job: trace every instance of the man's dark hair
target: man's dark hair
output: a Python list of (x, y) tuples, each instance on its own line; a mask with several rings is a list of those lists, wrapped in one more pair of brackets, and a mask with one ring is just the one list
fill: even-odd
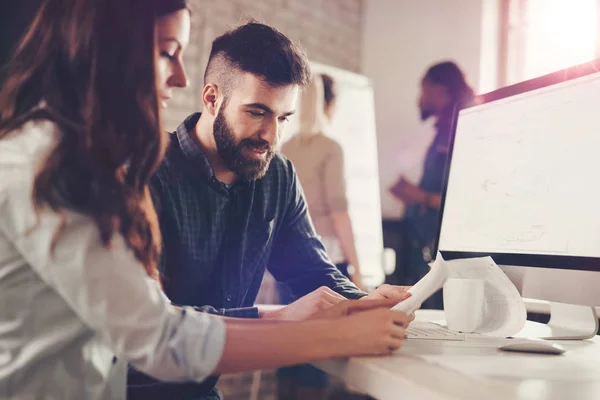
[(294, 84), (305, 87), (310, 81), (311, 73), (307, 57), (301, 47), (293, 42), (276, 29), (264, 24), (256, 22), (249, 22), (217, 38), (213, 43), (212, 48), (204, 78), (205, 84), (214, 83), (227, 94), (233, 85), (238, 72), (247, 72), (259, 77), (272, 86), (278, 87)]
[(335, 100), (336, 96), (335, 83), (332, 77), (326, 74), (322, 74), (321, 76), (323, 83), (324, 95), (324, 99), (325, 107), (329, 107), (331, 103)]
[(448, 90), (453, 102), (463, 106), (467, 105), (473, 101), (474, 96), (474, 92), (467, 82), (464, 74), (457, 64), (451, 61), (445, 61), (434, 65), (429, 68), (424, 77), (424, 79), (434, 84), (445, 86)]

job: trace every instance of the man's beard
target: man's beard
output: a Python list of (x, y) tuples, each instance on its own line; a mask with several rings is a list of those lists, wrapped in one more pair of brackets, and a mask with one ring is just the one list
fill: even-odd
[[(235, 138), (223, 114), (223, 107), (221, 107), (214, 122), (213, 131), (218, 153), (227, 168), (245, 180), (252, 181), (262, 178), (266, 173), (274, 153), (272, 146), (266, 141), (262, 139), (243, 139), (237, 144)], [(258, 159), (244, 155), (243, 149), (254, 150), (267, 150), (265, 157), (262, 159)]]

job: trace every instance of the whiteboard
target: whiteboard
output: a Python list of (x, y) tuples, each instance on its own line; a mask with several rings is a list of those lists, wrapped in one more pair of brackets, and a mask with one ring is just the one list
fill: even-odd
[[(337, 141), (344, 151), (345, 173), (350, 216), (353, 226), (358, 256), (364, 283), (369, 287), (380, 285), (385, 279), (383, 264), (383, 242), (377, 147), (373, 90), (371, 82), (364, 76), (337, 68), (313, 62), (311, 66), (315, 74), (327, 73), (335, 80), (337, 93), (336, 113), (328, 130), (328, 135)], [(288, 124), (282, 143), (288, 140), (298, 132), (298, 111)]]

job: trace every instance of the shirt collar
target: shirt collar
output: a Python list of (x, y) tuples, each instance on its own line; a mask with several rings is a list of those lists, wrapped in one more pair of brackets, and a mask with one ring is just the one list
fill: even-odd
[(207, 180), (212, 180), (214, 177), (214, 172), (207, 158), (198, 144), (194, 141), (193, 136), (195, 133), (195, 127), (199, 120), (202, 113), (198, 112), (187, 117), (178, 127), (176, 131), (176, 134), (179, 146), (186, 159), (194, 165), (200, 175)]

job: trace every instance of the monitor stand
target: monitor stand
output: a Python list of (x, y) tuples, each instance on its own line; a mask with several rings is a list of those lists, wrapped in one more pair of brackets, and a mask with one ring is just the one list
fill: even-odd
[(580, 340), (593, 338), (598, 332), (599, 325), (595, 307), (576, 305), (554, 302), (550, 302), (550, 320), (540, 331), (538, 336), (544, 339), (561, 340)]

